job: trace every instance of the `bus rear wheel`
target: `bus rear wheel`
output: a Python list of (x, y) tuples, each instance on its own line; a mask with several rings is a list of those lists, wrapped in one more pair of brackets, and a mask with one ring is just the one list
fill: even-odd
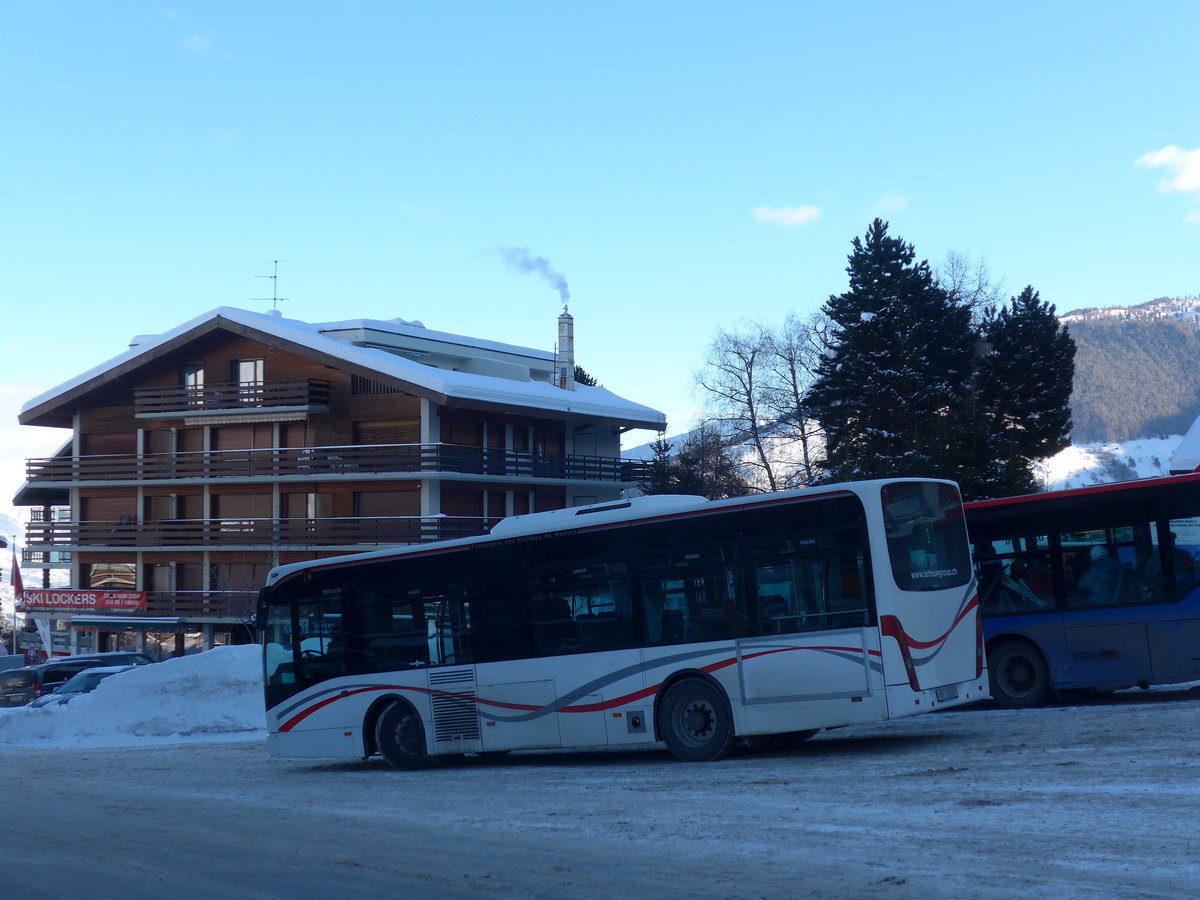
[(669, 687), (660, 701), (658, 716), (659, 733), (672, 754), (682, 761), (710, 761), (719, 759), (729, 753), (734, 744), (734, 737), (731, 714), (726, 700), (720, 691), (708, 682), (697, 678), (686, 678)]
[(1026, 641), (1013, 639), (999, 642), (987, 652), (991, 692), (995, 702), (1006, 708), (1029, 708), (1043, 705), (1049, 697), (1050, 691), (1048, 668), (1042, 655), (1034, 646)]
[(434, 762), (426, 751), (424, 730), (419, 716), (411, 706), (402, 702), (393, 702), (383, 712), (377, 721), (375, 731), (376, 745), (384, 759), (394, 767), (404, 769), (417, 769), (429, 767)]

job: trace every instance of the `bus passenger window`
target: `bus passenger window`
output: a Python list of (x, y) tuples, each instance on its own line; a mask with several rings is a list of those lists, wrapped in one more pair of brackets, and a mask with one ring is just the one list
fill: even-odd
[(364, 628), (364, 648), (373, 671), (396, 671), (429, 665), (427, 630), (424, 618), (424, 604), (407, 601), (397, 592), (393, 591), (368, 599), (363, 608)]
[[(714, 641), (743, 636), (747, 632), (744, 611), (739, 602), (735, 570), (722, 564), (734, 556), (731, 550), (717, 549), (706, 551), (649, 558), (643, 562), (643, 571), (649, 575), (642, 580), (642, 589), (646, 631), (649, 643), (656, 644)], [(661, 570), (662, 576), (653, 577), (654, 570)]]
[(1200, 519), (1177, 519), (1169, 522), (1170, 532), (1166, 550), (1166, 557), (1173, 570), (1175, 589), (1175, 596), (1168, 599), (1181, 599), (1195, 589), (1200, 579), (1200, 523)]
[(1145, 574), (1143, 561), (1148, 531), (1147, 522), (1134, 525), (1123, 525), (1073, 532), (1064, 532), (1061, 536), (1064, 575), (1068, 605), (1072, 607), (1098, 607), (1143, 602)]
[(976, 541), (973, 547), (979, 581), (979, 597), (984, 613), (988, 615), (999, 615), (1046, 611), (1056, 608), (1048, 535), (1039, 535)]
[(872, 618), (868, 578), (860, 533), (853, 528), (808, 536), (764, 541), (753, 548), (756, 559), (754, 572), (758, 598), (756, 634), (781, 634), (828, 629), (861, 627), (870, 624)]
[(530, 619), (534, 650), (537, 655), (554, 655), (578, 651), (580, 647), (579, 634), (568, 602), (565, 597), (543, 594), (535, 594), (531, 599), (531, 614)]
[(636, 646), (641, 642), (635, 632), (627, 564), (623, 562), (596, 562), (561, 563), (540, 569), (530, 578), (535, 587), (530, 596), (530, 629), (536, 654), (549, 655), (619, 649)]

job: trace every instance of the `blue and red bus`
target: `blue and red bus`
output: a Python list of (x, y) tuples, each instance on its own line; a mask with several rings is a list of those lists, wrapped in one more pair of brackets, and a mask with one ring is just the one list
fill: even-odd
[(1187, 474), (968, 503), (966, 513), (978, 577), (992, 696), (998, 704), (1012, 708), (1042, 705), (1053, 694), (1200, 681), (1200, 474)]

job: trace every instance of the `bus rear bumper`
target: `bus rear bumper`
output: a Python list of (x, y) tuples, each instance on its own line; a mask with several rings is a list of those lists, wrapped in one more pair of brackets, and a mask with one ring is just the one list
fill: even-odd
[(891, 717), (900, 717), (967, 705), (989, 699), (990, 693), (986, 671), (982, 676), (968, 681), (916, 691), (907, 684), (889, 686), (887, 690)]

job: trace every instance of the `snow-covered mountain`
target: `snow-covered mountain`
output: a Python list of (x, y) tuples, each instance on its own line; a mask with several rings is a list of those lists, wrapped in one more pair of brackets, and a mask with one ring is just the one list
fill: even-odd
[(1141, 438), (1123, 442), (1113, 442), (1072, 446), (1043, 462), (1037, 469), (1046, 490), (1057, 490), (1168, 474), (1172, 457), (1182, 440), (1182, 434), (1159, 438)]
[(1059, 320), (1067, 325), (1080, 322), (1104, 320), (1131, 320), (1154, 321), (1171, 320), (1188, 323), (1200, 329), (1200, 297), (1189, 297), (1169, 298), (1163, 297), (1135, 305), (1098, 308), (1083, 308), (1060, 315)]
[[(1073, 445), (1055, 456), (1043, 461), (1037, 469), (1045, 490), (1058, 490), (1169, 474), (1171, 460), (1183, 438), (1182, 434), (1158, 438), (1140, 438), (1128, 441)], [(625, 450), (623, 456), (632, 459), (650, 459), (652, 454), (649, 444)], [(669, 439), (676, 446), (687, 434), (681, 434)]]

